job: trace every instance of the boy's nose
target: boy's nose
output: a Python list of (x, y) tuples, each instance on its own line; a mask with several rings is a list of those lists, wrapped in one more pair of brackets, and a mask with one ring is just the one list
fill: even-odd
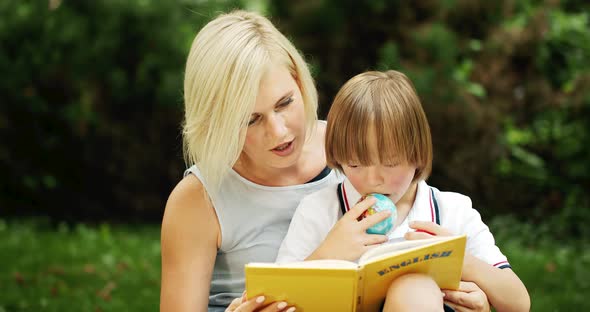
[(371, 186), (377, 186), (383, 184), (383, 177), (377, 167), (370, 167), (367, 169), (367, 173), (366, 177), (367, 183)]

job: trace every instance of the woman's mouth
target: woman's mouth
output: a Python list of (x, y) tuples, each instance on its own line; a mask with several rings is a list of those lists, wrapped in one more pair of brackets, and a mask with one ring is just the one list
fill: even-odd
[(287, 142), (279, 145), (272, 149), (271, 151), (275, 154), (282, 157), (287, 156), (294, 150), (293, 145), (294, 139), (293, 141)]

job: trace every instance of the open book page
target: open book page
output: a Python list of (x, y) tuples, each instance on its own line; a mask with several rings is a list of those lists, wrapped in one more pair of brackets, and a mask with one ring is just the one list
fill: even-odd
[(419, 247), (433, 244), (437, 242), (444, 241), (451, 239), (456, 238), (456, 236), (443, 236), (439, 237), (435, 237), (427, 239), (415, 240), (406, 240), (402, 238), (391, 239), (391, 240), (368, 251), (363, 254), (357, 262), (361, 265), (378, 258), (387, 257), (397, 254), (404, 253), (411, 249)]
[(275, 263), (249, 263), (248, 266), (253, 267), (265, 267), (288, 268), (314, 268), (331, 269), (329, 268), (337, 269), (341, 268), (348, 269), (354, 269), (359, 268), (357, 264), (353, 262), (344, 260), (326, 259), (320, 260), (315, 260), (295, 262)]
[(360, 288), (362, 311), (379, 311), (385, 297), (388, 288), (396, 277), (409, 273), (417, 273), (429, 275), (441, 289), (457, 289), (460, 282), (466, 242), (466, 236), (448, 236), (429, 239), (406, 241), (382, 245), (365, 254), (360, 265), (363, 283)]

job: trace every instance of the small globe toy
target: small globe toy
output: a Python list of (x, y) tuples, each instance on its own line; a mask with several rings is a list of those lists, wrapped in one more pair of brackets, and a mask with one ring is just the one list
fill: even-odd
[(359, 200), (359, 202), (363, 200), (368, 196), (372, 196), (376, 198), (376, 202), (370, 207), (359, 217), (359, 221), (369, 216), (381, 211), (390, 209), (391, 213), (390, 217), (368, 228), (366, 231), (369, 234), (379, 234), (386, 235), (392, 230), (396, 220), (397, 216), (397, 209), (394, 203), (386, 196), (381, 194), (376, 193), (373, 193), (362, 196)]

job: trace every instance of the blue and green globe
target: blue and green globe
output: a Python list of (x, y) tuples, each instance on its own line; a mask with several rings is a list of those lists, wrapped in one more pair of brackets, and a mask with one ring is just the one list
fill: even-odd
[(370, 193), (360, 198), (359, 202), (368, 196), (372, 196), (376, 198), (376, 202), (363, 213), (360, 217), (360, 220), (368, 216), (375, 214), (381, 211), (388, 210), (392, 211), (390, 217), (368, 228), (366, 232), (369, 234), (378, 234), (387, 235), (394, 227), (397, 216), (397, 209), (394, 203), (386, 196), (382, 194), (375, 193)]

